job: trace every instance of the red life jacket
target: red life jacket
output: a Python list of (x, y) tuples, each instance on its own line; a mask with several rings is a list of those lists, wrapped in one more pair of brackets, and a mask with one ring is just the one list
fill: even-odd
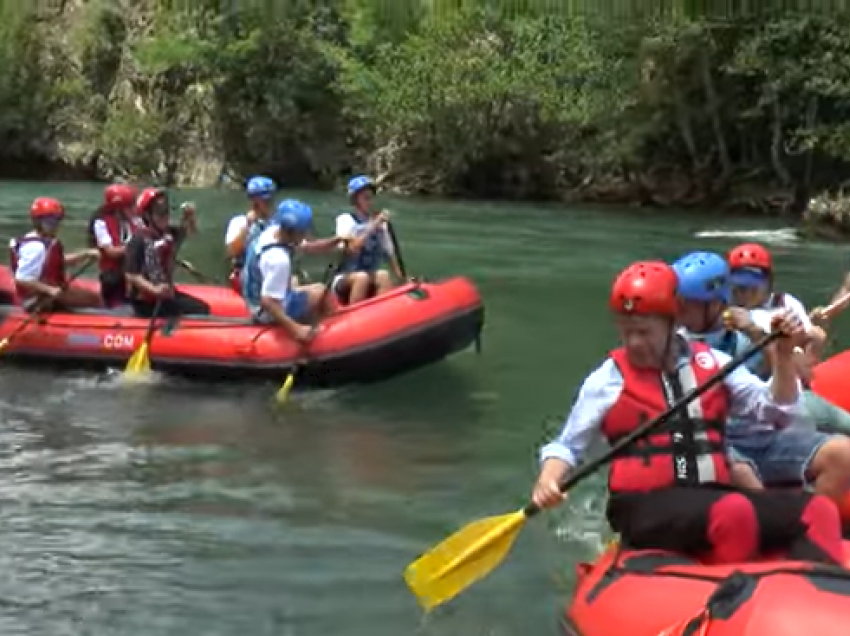
[[(115, 212), (104, 212), (93, 218), (91, 227), (92, 237), (95, 246), (97, 246), (96, 237), (94, 234), (94, 223), (99, 220), (104, 222), (107, 230), (112, 241), (112, 245), (116, 247), (126, 244), (132, 236), (133, 229)], [(113, 257), (106, 254), (104, 250), (100, 250), (99, 268), (101, 272), (114, 271), (122, 271), (124, 264), (124, 256)]]
[[(173, 277), (174, 261), (176, 253), (176, 247), (173, 235), (169, 231), (161, 234), (147, 227), (136, 229), (135, 234), (143, 237), (145, 241), (145, 254), (142, 275), (154, 285), (166, 283), (173, 284)], [(154, 303), (158, 301), (156, 297), (133, 287), (131, 294), (135, 298)]]
[[(612, 493), (643, 492), (675, 486), (695, 486), (708, 483), (730, 484), (730, 474), (726, 451), (725, 431), (729, 408), (728, 391), (721, 384), (691, 403), (686, 412), (627, 449), (612, 462), (609, 475), (609, 489)], [(602, 422), (602, 430), (611, 445), (642, 424), (660, 415), (693, 388), (703, 384), (718, 370), (718, 364), (707, 345), (695, 342), (690, 344), (691, 356), (689, 364), (683, 366), (676, 375), (662, 375), (656, 370), (635, 369), (630, 365), (622, 348), (610, 353), (624, 380), (623, 391)]]
[[(58, 238), (44, 237), (31, 233), (11, 241), (9, 255), (12, 272), (17, 273), (19, 262), (19, 251), (23, 245), (36, 241), (42, 243), (45, 248), (45, 259), (39, 279), (41, 283), (52, 286), (61, 287), (66, 284), (65, 257), (63, 245)], [(16, 288), (18, 295), (21, 300), (34, 296), (33, 292), (16, 282)]]

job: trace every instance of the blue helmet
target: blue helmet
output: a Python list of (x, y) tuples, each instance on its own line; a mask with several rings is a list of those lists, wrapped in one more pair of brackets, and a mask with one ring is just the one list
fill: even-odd
[(718, 254), (707, 252), (695, 252), (682, 257), (672, 265), (678, 279), (677, 293), (682, 299), (703, 302), (720, 301), (727, 304), (730, 300), (730, 272), (726, 260)]
[(306, 232), (311, 228), (313, 221), (313, 213), (311, 207), (299, 201), (292, 199), (287, 199), (279, 203), (275, 214), (272, 219), (272, 224), (277, 225), (285, 229)]
[(349, 197), (352, 197), (364, 189), (369, 188), (375, 189), (375, 186), (371, 178), (365, 175), (360, 175), (352, 178), (348, 184), (347, 189)]
[(256, 176), (249, 179), (246, 185), (246, 192), (249, 198), (258, 198), (266, 200), (270, 199), (276, 190), (276, 185), (272, 179), (262, 176)]

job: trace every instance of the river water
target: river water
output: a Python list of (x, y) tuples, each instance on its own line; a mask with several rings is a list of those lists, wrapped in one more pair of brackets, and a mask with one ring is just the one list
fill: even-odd
[[(781, 227), (762, 220), (706, 221), (704, 214), (686, 214), (389, 199), (409, 271), (432, 278), (459, 273), (474, 279), (486, 301), (487, 319), (481, 356), (468, 351), (436, 366), (374, 386), (299, 395), (294, 407), (278, 412), (268, 404), (274, 386), (211, 387), (165, 379), (151, 386), (122, 387), (109, 376), (23, 371), (0, 364), (0, 411), (4, 432), (0, 453), (0, 624), (1, 634), (169, 636), (180, 634), (318, 636), (447, 636), (555, 634), (575, 562), (591, 557), (604, 539), (601, 478), (579, 490), (566, 507), (530, 523), (502, 568), (453, 603), (424, 618), (400, 578), (405, 564), (457, 527), (477, 517), (511, 511), (523, 505), (534, 476), (537, 446), (557, 427), (581, 380), (613, 344), (613, 332), (605, 313), (606, 290), (616, 271), (637, 258), (669, 258), (695, 248), (726, 250), (738, 241), (730, 232)], [(775, 241), (780, 283), (810, 303), (823, 303), (838, 282), (847, 259), (843, 247), (796, 243), (781, 231), (757, 235)], [(29, 202), (38, 195), (60, 196), (71, 212), (63, 232), (68, 243), (81, 246), (86, 215), (99, 202), (99, 185), (2, 183), (0, 187), (0, 237), (12, 237), (25, 227)], [(183, 255), (205, 272), (223, 276), (222, 235), (227, 218), (245, 206), (239, 193), (209, 190), (179, 193), (197, 202), (203, 233), (185, 246)], [(313, 203), (320, 235), (330, 230), (333, 211), (345, 201), (329, 194), (291, 193)]]

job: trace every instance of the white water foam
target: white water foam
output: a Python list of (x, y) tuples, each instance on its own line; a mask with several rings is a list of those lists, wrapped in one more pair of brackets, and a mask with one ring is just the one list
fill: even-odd
[(795, 243), (800, 239), (795, 228), (785, 228), (770, 230), (763, 229), (759, 230), (705, 230), (697, 232), (693, 235), (697, 238), (730, 238), (750, 240), (768, 244), (781, 245), (787, 245)]

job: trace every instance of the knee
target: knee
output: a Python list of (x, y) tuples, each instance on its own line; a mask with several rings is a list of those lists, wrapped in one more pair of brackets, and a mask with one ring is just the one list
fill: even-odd
[(389, 272), (385, 270), (378, 270), (375, 274), (375, 280), (376, 284), (384, 286), (392, 282)]
[(814, 472), (819, 472), (822, 470), (829, 470), (833, 471), (837, 470), (850, 473), (850, 438), (843, 436), (834, 436), (824, 443), (818, 451), (813, 459), (812, 468)]
[(359, 284), (357, 285), (368, 284), (370, 281), (370, 277), (368, 272), (359, 271), (354, 273), (350, 275), (350, 282), (353, 284)]
[(715, 530), (726, 529), (733, 531), (742, 531), (746, 528), (756, 528), (757, 518), (755, 509), (751, 502), (745, 495), (738, 493), (731, 493), (725, 495), (713, 504), (709, 512), (709, 527)]
[(324, 298), (325, 294), (325, 286), (320, 284), (312, 284), (305, 290), (312, 302), (318, 303)]
[(747, 462), (733, 462), (730, 467), (731, 475), (731, 480), (734, 485), (740, 488), (755, 490), (762, 490), (763, 486), (754, 469)]

